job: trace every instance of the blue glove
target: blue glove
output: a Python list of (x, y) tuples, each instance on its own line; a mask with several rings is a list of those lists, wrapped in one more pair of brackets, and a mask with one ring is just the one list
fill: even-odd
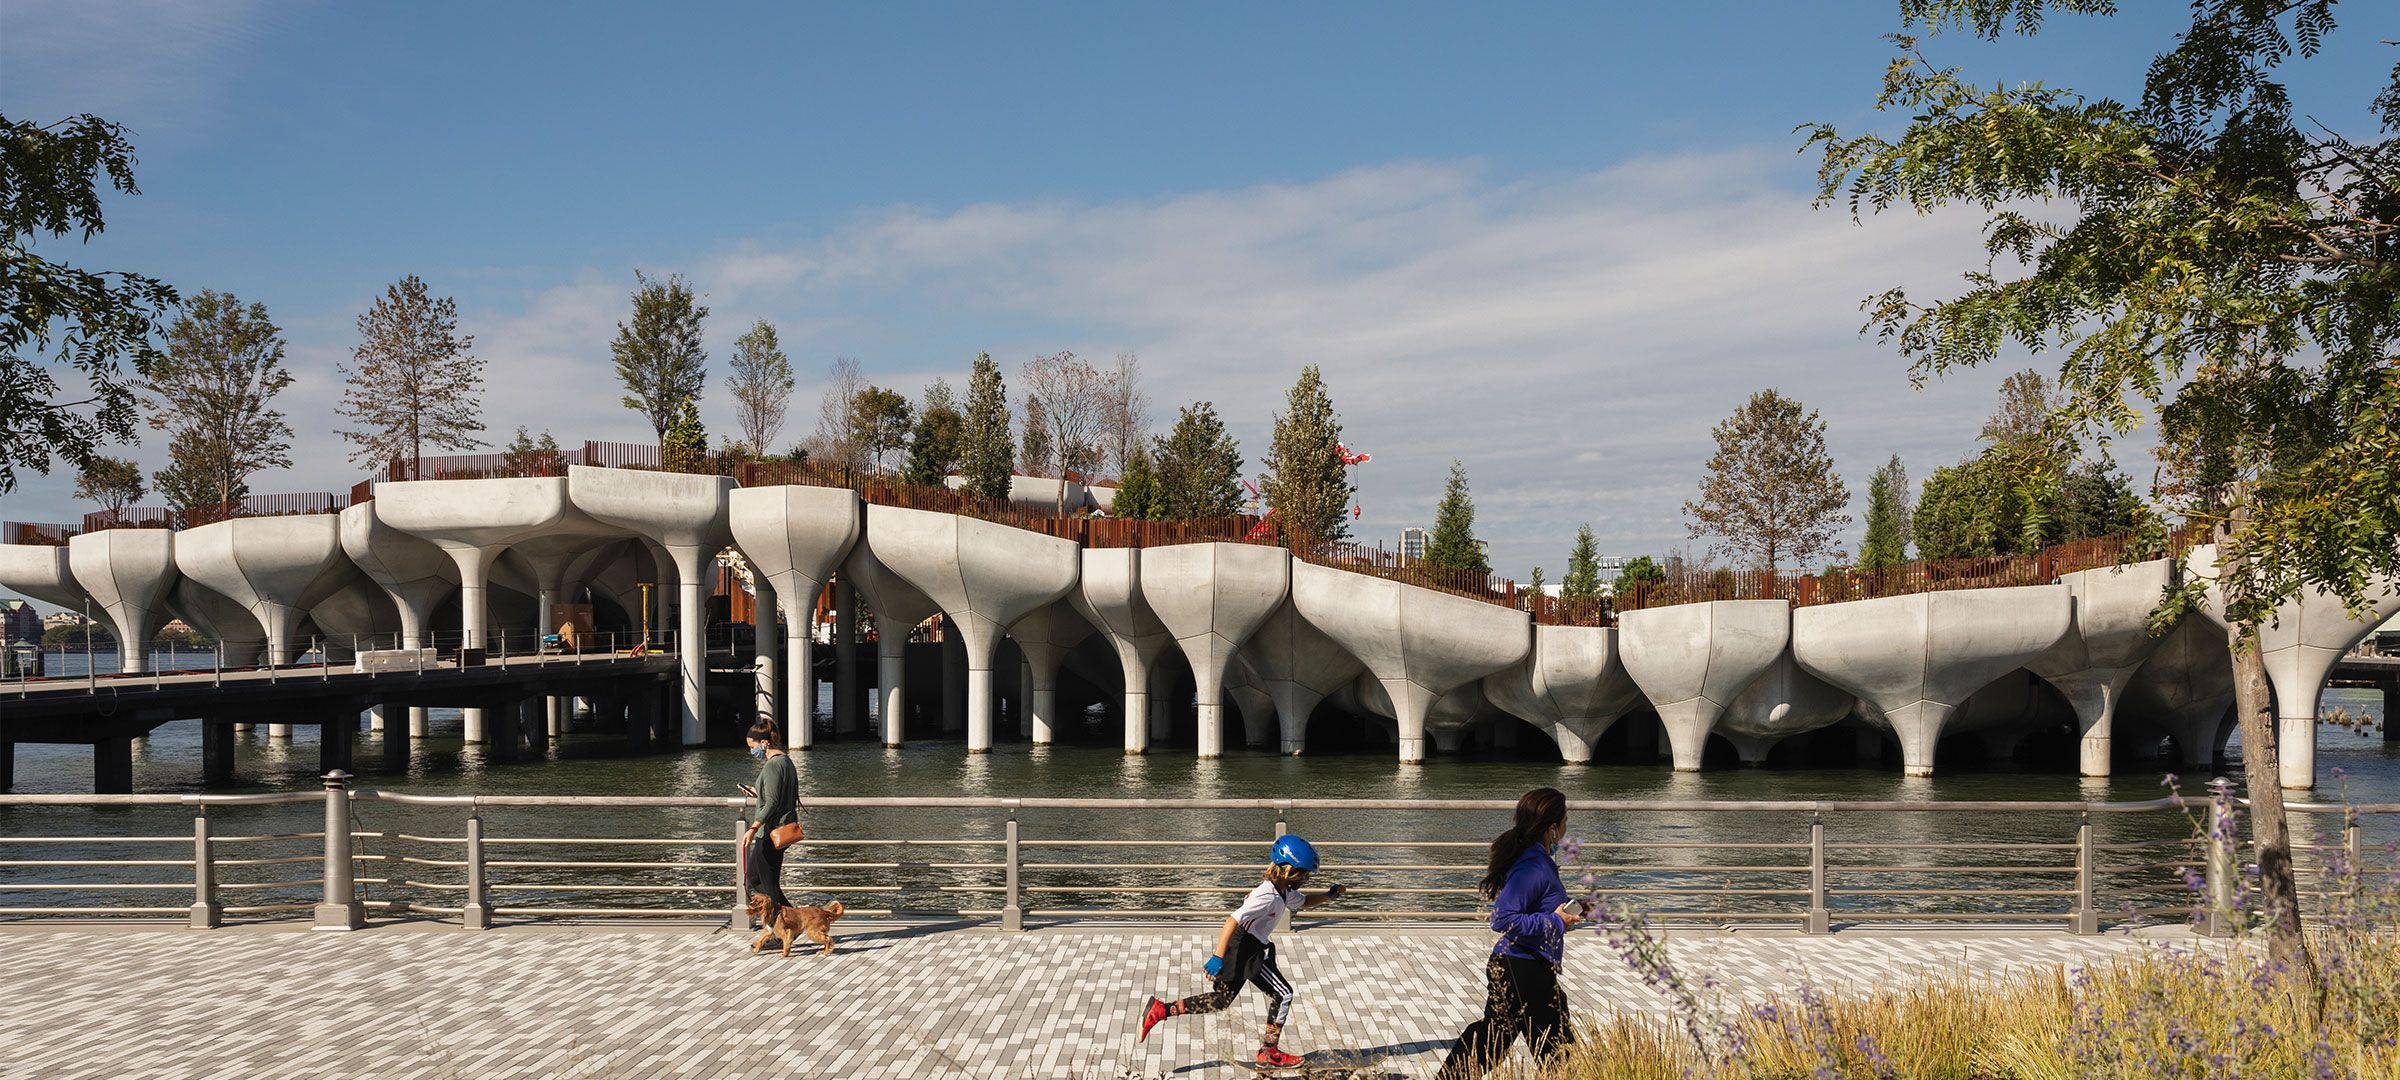
[(1347, 886), (1343, 884), (1335, 884), (1328, 889), (1326, 895), (1329, 900), (1339, 900), (1347, 893)]
[(1213, 955), (1208, 958), (1204, 966), (1205, 973), (1213, 978), (1220, 976), (1224, 964), (1223, 957)]

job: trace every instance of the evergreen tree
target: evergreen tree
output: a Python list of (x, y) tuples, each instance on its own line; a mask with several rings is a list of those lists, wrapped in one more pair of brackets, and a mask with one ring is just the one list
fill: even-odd
[(996, 499), (1007, 500), (1013, 471), (1011, 420), (1006, 399), (1006, 389), (999, 367), (986, 352), (975, 359), (969, 380), (962, 428), (961, 465), (966, 491)]
[(1545, 570), (1538, 565), (1532, 568), (1526, 591), (1532, 597), (1545, 597)]
[(1489, 576), (1491, 572), (1487, 559), (1474, 537), (1474, 507), (1467, 485), (1467, 476), (1462, 462), (1454, 461), (1436, 515), (1423, 560), (1423, 565)]
[(1644, 586), (1661, 584), (1667, 579), (1664, 570), (1651, 556), (1643, 555), (1628, 559), (1611, 586), (1612, 593), (1623, 594), (1638, 590)]
[(1160, 518), (1183, 520), (1239, 514), (1243, 500), (1240, 483), (1242, 461), (1237, 442), (1229, 435), (1210, 402), (1203, 401), (1183, 409), (1168, 435), (1155, 439), (1153, 464), (1161, 496)]
[(1052, 434), (1043, 400), (1028, 393), (1023, 404), (1023, 419), (1022, 442), (1018, 461), (1027, 475), (1034, 475), (1052, 461)]
[(1684, 505), (1690, 536), (1716, 536), (1711, 552), (1746, 561), (1771, 573), (1786, 563), (1802, 563), (1833, 552), (1835, 532), (1852, 521), (1842, 512), (1850, 496), (1834, 469), (1825, 445), (1825, 426), (1818, 413), (1772, 389), (1759, 391), (1711, 431), (1718, 448), (1708, 463), (1698, 497)]
[(1136, 451), (1126, 462), (1117, 492), (1110, 510), (1111, 516), (1130, 519), (1157, 519), (1164, 515), (1163, 497), (1147, 452)]
[(702, 472), (708, 469), (708, 438), (692, 398), (685, 398), (662, 438), (662, 466), (667, 472)]
[(1316, 364), (1306, 366), (1287, 395), (1287, 408), (1274, 418), (1272, 444), (1263, 462), (1266, 471), (1261, 484), (1264, 499), (1275, 511), (1276, 521), (1287, 543), (1299, 549), (1340, 540), (1348, 537), (1348, 512), (1354, 490), (1340, 452), (1342, 430), (1339, 417), (1333, 410)]
[(903, 468), (903, 479), (908, 483), (925, 486), (938, 485), (959, 466), (963, 431), (963, 418), (956, 406), (953, 392), (945, 380), (936, 379), (926, 389), (909, 442), (909, 452)]
[(1880, 570), (1906, 561), (1909, 527), (1905, 469), (1896, 454), (1888, 462), (1873, 473), (1870, 480), (1866, 530), (1857, 565), (1863, 570)]
[(421, 453), (428, 442), (439, 449), (463, 450), (483, 446), (480, 398), (484, 361), (470, 353), (474, 337), (458, 333), (457, 309), (452, 297), (432, 298), (425, 282), (413, 274), (390, 286), (355, 323), (361, 338), (352, 355), (357, 367), (339, 367), (346, 381), (337, 411), (361, 427), (337, 433), (358, 447), (351, 455), (352, 463), (379, 466), (396, 459), (410, 463), (409, 477), (422, 480)]
[[(206, 490), (214, 496), (189, 506), (229, 504), (247, 491), (247, 476), (261, 469), (290, 466), (288, 441), (293, 435), (283, 415), (271, 406), (273, 398), (292, 383), (294, 376), (283, 366), (285, 344), (262, 304), (244, 304), (232, 295), (204, 289), (191, 300), (167, 332), (165, 354), (151, 366), (144, 388), (153, 427), (174, 433), (170, 449), (178, 476), (173, 487), (186, 497)], [(171, 486), (163, 476), (157, 485), (163, 493)]]
[(504, 475), (518, 477), (564, 475), (558, 445), (552, 435), (547, 431), (537, 440), (530, 435), (527, 427), (520, 424), (511, 443), (502, 450)]
[(1586, 600), (1598, 597), (1601, 590), (1596, 543), (1591, 527), (1586, 523), (1580, 527), (1567, 563), (1568, 569), (1560, 584), (1560, 597), (1569, 600)]
[(882, 473), (884, 454), (906, 447), (913, 420), (911, 406), (905, 397), (897, 392), (870, 385), (853, 397), (851, 430), (856, 433), (860, 452), (871, 459), (875, 472)]
[(662, 281), (650, 279), (637, 270), (631, 325), (621, 322), (611, 351), (624, 393), (623, 406), (644, 415), (651, 423), (664, 452), (668, 429), (685, 403), (697, 400), (704, 391), (706, 354), (702, 347), (702, 325), (710, 309), (697, 303), (693, 290), (679, 274)]

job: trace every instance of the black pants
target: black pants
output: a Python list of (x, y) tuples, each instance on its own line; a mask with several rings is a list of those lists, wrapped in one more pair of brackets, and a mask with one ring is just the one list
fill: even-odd
[(1494, 955), (1487, 962), (1487, 1001), (1483, 1016), (1465, 1028), (1435, 1077), (1439, 1080), (1460, 1080), (1484, 1075), (1502, 1061), (1520, 1034), (1527, 1038), (1538, 1065), (1574, 1039), (1567, 1003), (1555, 971), (1544, 961)]
[(744, 881), (750, 892), (767, 896), (777, 907), (791, 906), (780, 885), (784, 852), (775, 848), (768, 834), (769, 830), (762, 827), (753, 834), (745, 862)]
[(1231, 949), (1210, 992), (1186, 998), (1176, 1003), (1170, 1014), (1194, 1014), (1218, 1011), (1230, 1005), (1245, 983), (1257, 987), (1270, 998), (1267, 1023), (1280, 1026), (1288, 1019), (1294, 999), (1292, 988), (1275, 964), (1273, 944), (1260, 942), (1246, 931), (1236, 929)]

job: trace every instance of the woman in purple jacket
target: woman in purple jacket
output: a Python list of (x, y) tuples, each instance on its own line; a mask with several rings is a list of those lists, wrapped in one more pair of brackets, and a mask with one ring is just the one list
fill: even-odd
[(1464, 1030), (1436, 1075), (1438, 1080), (1461, 1080), (1486, 1074), (1502, 1060), (1520, 1034), (1526, 1037), (1538, 1065), (1574, 1038), (1559, 977), (1565, 932), (1583, 919), (1582, 906), (1568, 898), (1551, 852), (1565, 835), (1566, 796), (1554, 788), (1539, 788), (1525, 794), (1516, 806), (1513, 826), (1494, 840), (1479, 891), (1494, 904), (1490, 927), (1501, 935), (1487, 963), (1487, 1000), (1483, 1015)]

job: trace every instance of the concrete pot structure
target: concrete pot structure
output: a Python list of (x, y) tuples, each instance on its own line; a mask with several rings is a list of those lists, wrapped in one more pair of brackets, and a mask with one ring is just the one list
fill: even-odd
[(1620, 617), (1619, 645), (1625, 666), (1659, 716), (1667, 732), (1676, 771), (1700, 770), (1706, 741), (1725, 708), (1774, 664), (1790, 640), (1793, 613), (1784, 600), (1736, 600), (1677, 605), (1624, 612)]
[(1536, 625), (1530, 652), (1522, 662), (1484, 678), (1482, 690), (1493, 705), (1550, 734), (1567, 763), (1589, 763), (1595, 741), (1618, 719), (1644, 702), (1642, 691), (1623, 664), (1616, 628)]
[(1063, 600), (1038, 609), (1011, 625), (1006, 632), (1022, 652), (1030, 683), (1027, 735), (1035, 745), (1050, 745), (1054, 740), (1054, 729), (1058, 721), (1057, 685), (1060, 668), (1070, 650), (1095, 632), (1095, 627)]
[(566, 485), (573, 508), (595, 521), (648, 539), (664, 548), (677, 574), (679, 618), (678, 649), (683, 681), (679, 714), (682, 742), (689, 747), (706, 742), (705, 610), (709, 587), (705, 565), (732, 540), (727, 521), (728, 495), (736, 486), (730, 477), (632, 470), (570, 465)]
[(182, 579), (169, 591), (165, 603), (170, 612), (218, 644), (221, 661), (227, 667), (251, 667), (263, 662), (267, 652), (267, 636), (255, 617), (239, 603), (194, 581)]
[[(2258, 627), (2260, 653), (2275, 697), (2278, 758), (2282, 787), (2307, 790), (2315, 785), (2315, 743), (2322, 689), (2333, 666), (2379, 625), (2400, 611), (2400, 581), (2376, 578), (2367, 583), (2368, 617), (2354, 620), (2338, 596), (2315, 586), (2306, 586), (2299, 596), (2280, 605), (2271, 624)], [(2186, 556), (2187, 573), (2212, 583), (2217, 577), (2215, 545), (2202, 545)], [(2224, 596), (2221, 587), (2211, 583), (2202, 617), (2224, 630)]]
[(180, 576), (174, 560), (175, 534), (165, 529), (121, 528), (73, 536), (68, 543), (69, 567), (77, 583), (106, 616), (118, 637), (121, 673), (142, 672), (148, 670), (148, 643), (166, 619), (165, 602)]
[(378, 515), (378, 499), (346, 507), (339, 516), (342, 547), (349, 560), (386, 594), (398, 611), (401, 648), (424, 648), (434, 609), (458, 587), (458, 563), (443, 549), (418, 537), (386, 525)]
[(960, 636), (967, 662), (968, 752), (988, 753), (993, 745), (993, 659), (1002, 630), (1041, 607), (1064, 597), (1074, 587), (1081, 566), (1076, 543), (976, 519), (936, 512), (870, 504), (864, 546), (874, 559), (941, 607)]
[(0, 544), (0, 586), (34, 599), (77, 611), (90, 599), (75, 578), (69, 564), (69, 548), (65, 546)]
[(1300, 562), (1292, 568), (1292, 600), (1299, 615), (1363, 663), (1392, 703), (1399, 760), (1406, 765), (1425, 760), (1429, 711), (1436, 698), (1523, 660), (1531, 648), (1530, 619), (1524, 612), (1394, 581)]
[[(732, 539), (748, 561), (761, 588), (761, 610), (769, 612), (767, 591), (790, 610), (784, 623), (783, 694), (774, 714), (784, 721), (787, 746), (812, 746), (816, 697), (812, 629), (814, 605), (826, 582), (857, 546), (863, 515), (860, 497), (849, 489), (789, 485), (735, 490), (729, 494), (727, 520)], [(879, 614), (884, 605), (871, 600)]]
[(1149, 745), (1150, 673), (1155, 662), (1174, 642), (1174, 636), (1143, 601), (1139, 578), (1140, 549), (1085, 549), (1082, 553), (1079, 587), (1067, 597), (1075, 610), (1107, 637), (1119, 660), (1124, 690), (1123, 715), (1124, 749), (1127, 754), (1146, 754)]
[(296, 640), (298, 625), (311, 609), (341, 589), (356, 572), (343, 550), (340, 518), (327, 514), (232, 519), (186, 529), (175, 536), (175, 559), (180, 575), (233, 601), (254, 618), (266, 636), (268, 664), (291, 664), (301, 651)]
[(2080, 739), (2080, 771), (2087, 778), (2110, 775), (2113, 720), (2125, 684), (2156, 649), (2160, 640), (2148, 634), (2148, 615), (2158, 604), (2171, 577), (2172, 565), (2163, 559), (2121, 567), (2104, 567), (2065, 575), (2059, 580), (2073, 599), (2073, 616), (2067, 634), (2049, 650), (2026, 666), (2059, 690), (2076, 711)]
[(2231, 656), (2223, 627), (2205, 618), (2186, 618), (2163, 638), (2151, 656), (2125, 685), (2119, 715), (2155, 725), (2174, 738), (2182, 767), (2199, 769), (2214, 768), (2233, 730), (2235, 693)]
[(1307, 727), (1313, 712), (1326, 699), (1365, 671), (1363, 663), (1299, 615), (1296, 606), (1287, 602), (1267, 618), (1244, 648), (1242, 655), (1258, 678), (1279, 719), (1280, 753), (1297, 756), (1305, 752)]
[(1174, 636), (1195, 674), (1197, 709), (1197, 755), (1203, 759), (1219, 757), (1223, 749), (1222, 701), (1227, 668), (1235, 652), (1290, 595), (1294, 572), (1290, 553), (1279, 547), (1223, 543), (1200, 543), (1148, 549), (1141, 560), (1140, 582), (1144, 601)]
[(1926, 593), (1800, 608), (1791, 613), (1793, 658), (1811, 674), (1874, 707), (1863, 714), (1892, 733), (1901, 745), (1906, 776), (1931, 777), (1935, 748), (1953, 711), (1978, 689), (2046, 652), (2069, 632), (2074, 604), (2065, 585), (2051, 585)]
[(1856, 705), (1856, 698), (1806, 673), (1786, 652), (1729, 704), (1718, 721), (1715, 729), (1734, 745), (1744, 766), (1763, 765), (1774, 744), (1791, 736), (1830, 727), (1848, 716)]
[(895, 748), (905, 744), (905, 651), (907, 635), (913, 628), (940, 612), (939, 605), (879, 563), (868, 553), (864, 545), (855, 546), (841, 565), (840, 575), (863, 597), (874, 615), (877, 637), (878, 687), (881, 693), (880, 716), (884, 745)]

